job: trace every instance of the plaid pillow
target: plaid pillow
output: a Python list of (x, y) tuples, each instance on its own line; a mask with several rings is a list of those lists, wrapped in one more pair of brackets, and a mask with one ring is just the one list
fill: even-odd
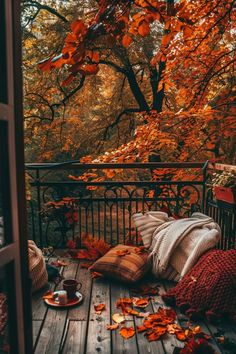
[(103, 274), (103, 276), (114, 279), (130, 283), (133, 283), (141, 279), (147, 272), (150, 268), (150, 263), (148, 259), (148, 252), (145, 250), (139, 253), (137, 252), (138, 248), (130, 246), (122, 245), (118, 245), (109, 251), (102, 257), (97, 260), (89, 269)]

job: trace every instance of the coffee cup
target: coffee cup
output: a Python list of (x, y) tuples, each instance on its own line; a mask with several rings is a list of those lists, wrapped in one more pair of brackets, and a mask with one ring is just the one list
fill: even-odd
[(76, 293), (76, 291), (79, 291), (81, 289), (82, 285), (82, 284), (75, 279), (65, 279), (62, 284), (63, 288), (67, 293), (68, 298), (73, 299), (75, 297)]

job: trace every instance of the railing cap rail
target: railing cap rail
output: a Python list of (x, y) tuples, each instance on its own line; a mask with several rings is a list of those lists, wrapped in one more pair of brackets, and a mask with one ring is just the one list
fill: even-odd
[(80, 170), (93, 169), (143, 169), (147, 168), (147, 169), (170, 168), (194, 168), (203, 169), (207, 162), (163, 162), (133, 163), (81, 163), (77, 161), (73, 161), (58, 163), (26, 163), (24, 167), (28, 170), (38, 170), (61, 169), (76, 169)]

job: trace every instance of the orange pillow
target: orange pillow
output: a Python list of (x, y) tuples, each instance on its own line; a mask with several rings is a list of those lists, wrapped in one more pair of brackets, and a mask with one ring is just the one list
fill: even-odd
[(148, 252), (146, 249), (137, 247), (122, 245), (118, 245), (109, 251), (102, 257), (97, 260), (89, 269), (100, 273), (105, 277), (114, 279), (119, 280), (124, 282), (133, 283), (141, 279), (149, 270), (151, 265), (148, 259)]

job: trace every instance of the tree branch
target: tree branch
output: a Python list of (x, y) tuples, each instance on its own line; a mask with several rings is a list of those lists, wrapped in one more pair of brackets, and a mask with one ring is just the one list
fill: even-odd
[[(38, 10), (37, 15), (41, 10), (45, 10), (52, 14), (56, 16), (60, 19), (65, 23), (68, 23), (68, 20), (62, 15), (57, 11), (51, 7), (47, 5), (43, 4), (41, 4), (37, 1), (32, 0), (28, 0), (22, 3), (26, 7), (36, 7)], [(34, 19), (36, 17), (35, 15)]]
[(129, 114), (137, 112), (141, 112), (143, 111), (139, 108), (126, 108), (128, 109), (124, 109), (116, 118), (114, 122), (113, 122), (107, 127), (106, 128), (103, 136), (103, 140), (106, 140), (107, 138), (107, 137), (109, 130), (113, 128), (120, 123), (121, 118), (126, 114)]

